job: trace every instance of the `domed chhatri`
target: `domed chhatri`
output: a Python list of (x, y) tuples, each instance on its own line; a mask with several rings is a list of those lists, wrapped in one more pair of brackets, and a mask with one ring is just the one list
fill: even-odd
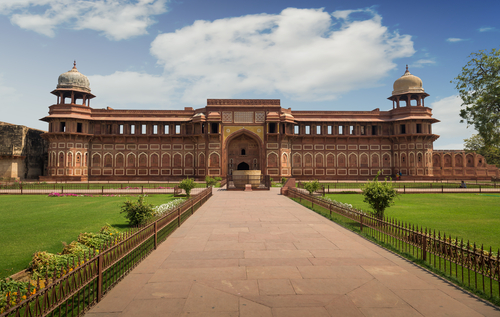
[(394, 82), (392, 95), (399, 95), (409, 93), (425, 93), (425, 92), (422, 86), (422, 80), (418, 77), (411, 74), (408, 69), (408, 65), (406, 65), (406, 70), (404, 74), (398, 79)]
[(57, 89), (64, 89), (79, 90), (91, 93), (90, 83), (87, 77), (79, 72), (76, 67), (76, 60), (73, 67), (70, 71), (64, 73), (59, 76), (58, 81)]

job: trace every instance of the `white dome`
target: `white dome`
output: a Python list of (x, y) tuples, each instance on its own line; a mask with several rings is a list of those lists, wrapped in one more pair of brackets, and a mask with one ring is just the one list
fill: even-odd
[(76, 62), (74, 62), (74, 66), (71, 70), (60, 75), (58, 79), (58, 83), (57, 88), (72, 89), (78, 90), (82, 90), (90, 93), (91, 91), (90, 87), (90, 83), (87, 77), (79, 72), (76, 67)]

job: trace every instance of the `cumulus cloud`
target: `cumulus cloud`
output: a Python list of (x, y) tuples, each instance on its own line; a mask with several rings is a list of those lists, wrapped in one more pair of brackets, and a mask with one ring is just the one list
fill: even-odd
[(441, 121), (440, 123), (433, 124), (433, 133), (440, 135), (440, 138), (435, 143), (435, 149), (463, 149), (463, 139), (469, 138), (474, 132), (473, 128), (467, 128), (466, 123), (460, 123), (461, 118), (459, 114), (462, 101), (458, 95), (448, 96), (432, 103), (431, 105), (433, 116)]
[(12, 23), (24, 29), (31, 30), (50, 37), (55, 36), (55, 32), (58, 27), (65, 26), (78, 30), (87, 29), (98, 31), (110, 39), (121, 40), (147, 33), (147, 28), (154, 23), (152, 16), (166, 12), (166, 0), (49, 0), (3, 0), (0, 4), (0, 14), (9, 15)]
[[(376, 86), (378, 81), (396, 66), (393, 60), (414, 55), (413, 43), (410, 36), (388, 31), (379, 15), (368, 9), (328, 13), (320, 9), (301, 9), (289, 8), (276, 15), (261, 14), (207, 21), (197, 21), (172, 33), (160, 34), (152, 43), (151, 52), (163, 67), (165, 80), (172, 83), (179, 100), (186, 103), (203, 104), (207, 98), (228, 98), (245, 93), (256, 93), (262, 95), (278, 93), (297, 100), (331, 100), (348, 91)], [(362, 12), (369, 16), (364, 19), (348, 19), (351, 12)]]
[(447, 42), (451, 42), (452, 43), (457, 42), (466, 41), (466, 39), (456, 38), (450, 38), (446, 39)]
[(164, 77), (135, 72), (121, 72), (119, 71), (107, 76), (100, 75), (88, 76), (91, 83), (92, 92), (97, 96), (99, 105), (106, 105), (119, 108), (127, 108), (127, 106), (144, 105), (169, 108), (170, 101), (173, 87), (172, 83), (168, 83)]

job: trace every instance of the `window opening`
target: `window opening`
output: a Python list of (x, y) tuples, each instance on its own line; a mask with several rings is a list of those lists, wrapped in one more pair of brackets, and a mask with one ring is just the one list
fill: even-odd
[(344, 127), (342, 126), (340, 126), (338, 127), (339, 131), (339, 135), (343, 135), (344, 133)]
[(328, 126), (327, 128), (327, 132), (330, 136), (332, 133), (332, 126)]
[(158, 132), (158, 126), (157, 125), (153, 125), (153, 134), (157, 134)]
[(169, 134), (169, 125), (164, 125), (164, 134)]
[(307, 125), (305, 127), (305, 134), (309, 135), (310, 133), (311, 135), (311, 126)]
[(180, 134), (181, 132), (181, 127), (178, 123), (176, 126), (175, 124), (175, 134)]
[(111, 134), (112, 132), (112, 126), (111, 124), (107, 124), (106, 127), (106, 132), (107, 134)]
[(211, 131), (209, 132), (214, 133), (219, 133), (218, 128), (218, 123), (211, 123)]
[(416, 126), (416, 132), (418, 133), (422, 133), (422, 125), (417, 123)]
[(406, 125), (402, 124), (401, 126), (400, 124), (400, 134), (406, 134)]
[(135, 125), (130, 125), (130, 134), (135, 134)]
[(203, 122), (201, 125), (201, 133), (204, 134), (205, 132), (204, 133), (205, 128), (205, 124)]
[(60, 132), (66, 132), (66, 126), (65, 122), (60, 122)]
[(125, 125), (121, 124), (119, 126), (119, 134), (123, 134), (124, 132), (124, 126)]
[(83, 128), (82, 130), (83, 124), (81, 123), (77, 123), (77, 133), (82, 133), (82, 132)]
[(142, 124), (141, 127), (141, 134), (146, 134), (147, 132), (146, 124)]
[(372, 133), (370, 134), (374, 135), (377, 135), (377, 127), (378, 126), (374, 125), (370, 128), (372, 128)]
[(276, 123), (269, 123), (269, 133), (276, 133)]
[(245, 162), (240, 162), (242, 163), (238, 164), (237, 169), (238, 170), (249, 170), (249, 165)]
[(246, 150), (245, 149), (241, 149), (241, 154), (242, 156), (246, 155)]
[(294, 125), (294, 134), (298, 135), (299, 133), (299, 125)]
[(355, 128), (352, 124), (350, 127), (350, 135), (354, 135), (355, 133)]
[(316, 127), (316, 133), (317, 135), (321, 135), (322, 133), (321, 132), (321, 128), (323, 128), (319, 125), (317, 126)]
[(360, 134), (362, 135), (366, 135), (366, 127), (363, 125), (361, 125), (360, 128)]

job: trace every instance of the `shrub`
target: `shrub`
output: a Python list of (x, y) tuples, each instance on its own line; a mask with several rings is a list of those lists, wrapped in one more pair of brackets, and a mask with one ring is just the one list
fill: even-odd
[(304, 187), (309, 193), (311, 195), (316, 191), (320, 189), (321, 187), (321, 186), (318, 180), (314, 180), (309, 182), (304, 183)]
[(283, 185), (286, 183), (287, 179), (284, 177), (282, 177), (281, 182)]
[(154, 216), (153, 206), (151, 204), (147, 204), (144, 200), (145, 197), (142, 195), (140, 195), (137, 202), (129, 201), (130, 200), (125, 201), (121, 208), (121, 213), (126, 213), (125, 217), (127, 218), (130, 225), (133, 226), (144, 224), (148, 220)]
[(188, 198), (190, 197), (190, 193), (191, 191), (195, 186), (196, 185), (193, 179), (189, 178), (185, 178), (187, 179), (182, 180), (180, 184), (179, 183), (179, 188), (184, 189)]
[(180, 204), (184, 202), (186, 200), (182, 198), (181, 198), (169, 202), (165, 204), (160, 205), (153, 208), (155, 216), (161, 216), (166, 214), (170, 211), (172, 210)]
[(215, 180), (218, 182), (222, 181), (222, 177), (215, 177)]
[(384, 182), (379, 182), (378, 178), (380, 174), (380, 170), (375, 177), (372, 182), (368, 182), (363, 186), (362, 193), (364, 196), (364, 201), (370, 205), (374, 211), (372, 213), (375, 217), (379, 219), (383, 219), (385, 209), (394, 204), (394, 200), (398, 193), (392, 186), (391, 182), (387, 182), (387, 177)]
[(216, 179), (209, 176), (206, 176), (205, 179), (206, 184), (207, 182), (207, 187), (214, 187), (216, 185), (217, 181)]

